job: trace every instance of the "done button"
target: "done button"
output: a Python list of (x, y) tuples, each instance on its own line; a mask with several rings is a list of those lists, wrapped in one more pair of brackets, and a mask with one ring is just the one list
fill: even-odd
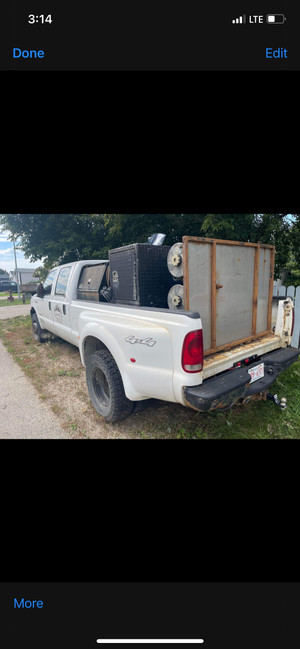
[(33, 50), (22, 50), (19, 48), (13, 48), (13, 58), (44, 58), (45, 54), (43, 50), (37, 50), (39, 51)]

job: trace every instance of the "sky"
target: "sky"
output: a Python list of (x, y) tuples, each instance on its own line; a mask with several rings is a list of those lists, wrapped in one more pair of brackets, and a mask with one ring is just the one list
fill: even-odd
[[(8, 232), (4, 231), (5, 232), (0, 232), (0, 268), (8, 272), (15, 269), (15, 264), (13, 247), (13, 243), (8, 240)], [(27, 259), (25, 259), (24, 254), (21, 250), (16, 250), (17, 264), (19, 268), (25, 268), (32, 269), (37, 268), (42, 265), (42, 260), (37, 261), (32, 263)]]

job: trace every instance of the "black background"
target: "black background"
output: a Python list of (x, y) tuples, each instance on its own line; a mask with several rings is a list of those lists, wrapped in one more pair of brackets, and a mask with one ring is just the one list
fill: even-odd
[(211, 441), (204, 447), (192, 441), (184, 446), (163, 439), (158, 447), (151, 442), (139, 446), (135, 440), (91, 440), (86, 444), (28, 440), (2, 441), (3, 464), (2, 481), (5, 495), (2, 500), (2, 561), (1, 581), (12, 582), (129, 581), (225, 581), (300, 581), (297, 514), (298, 472), (297, 442), (246, 441), (242, 444), (236, 440)]

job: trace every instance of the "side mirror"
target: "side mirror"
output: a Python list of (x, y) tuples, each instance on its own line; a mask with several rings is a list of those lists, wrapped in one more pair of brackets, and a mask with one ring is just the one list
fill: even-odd
[(37, 295), (39, 298), (43, 298), (45, 294), (44, 288), (42, 283), (39, 283), (37, 287)]

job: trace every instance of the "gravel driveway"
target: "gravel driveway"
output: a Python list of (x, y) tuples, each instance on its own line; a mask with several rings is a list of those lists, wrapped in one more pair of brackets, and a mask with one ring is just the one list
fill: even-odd
[[(35, 389), (29, 381), (18, 365), (14, 363), (1, 341), (0, 342), (0, 439), (6, 438), (17, 439), (15, 438), (30, 439), (40, 438), (47, 439), (71, 439), (70, 435), (62, 429), (56, 417), (40, 399)], [(14, 307), (14, 315), (25, 315), (15, 313), (15, 310), (28, 308), (26, 314), (29, 313), (30, 304), (25, 307)], [(6, 307), (1, 307), (0, 311), (2, 319), (2, 312)], [(11, 311), (13, 307), (7, 307)]]
[(8, 306), (4, 306), (0, 307), (0, 319), (6, 319), (22, 315), (29, 315), (30, 313), (30, 308), (31, 308), (30, 304), (25, 304), (27, 305)]

